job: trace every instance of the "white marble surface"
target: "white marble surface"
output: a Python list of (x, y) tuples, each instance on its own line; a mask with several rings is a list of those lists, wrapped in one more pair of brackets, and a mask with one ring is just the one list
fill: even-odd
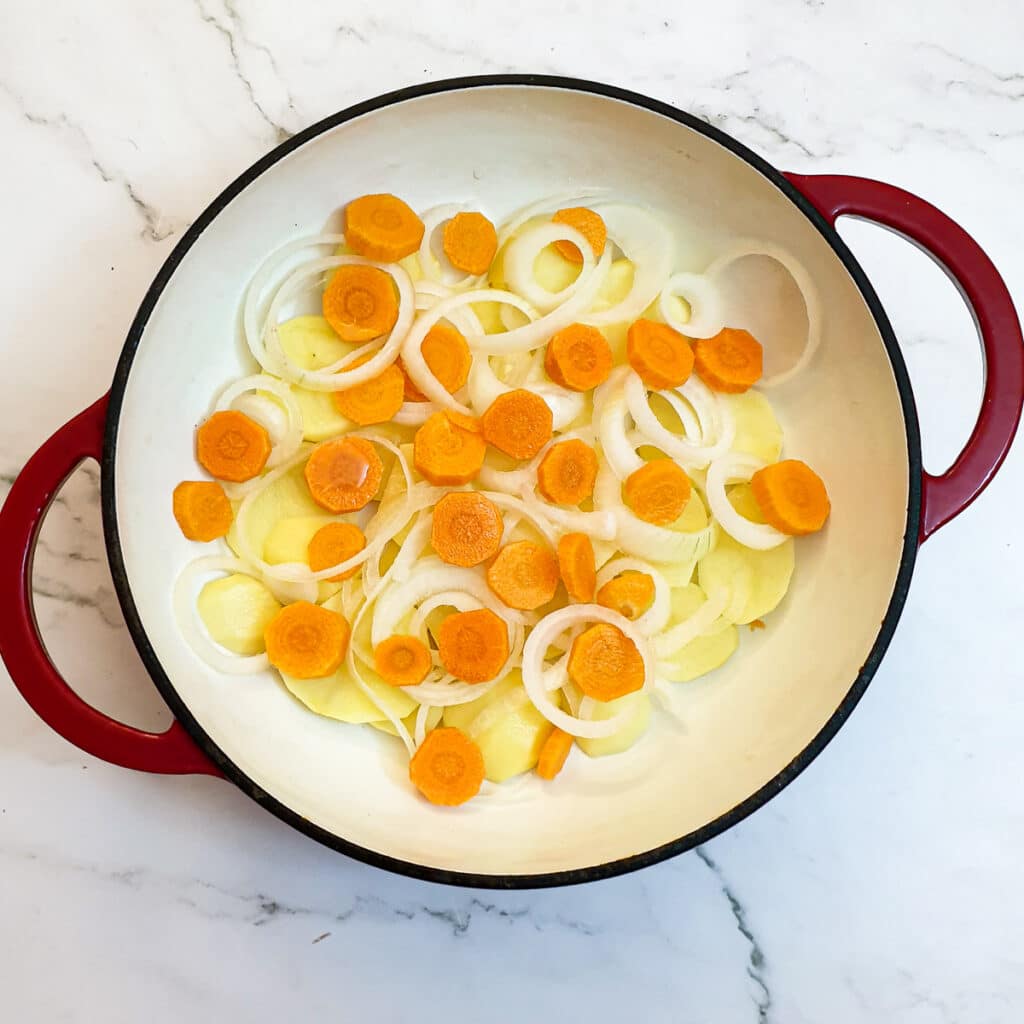
[[(85, 756), (48, 731), (6, 682), (0, 684), (0, 1018), (13, 1021), (342, 1020), (400, 1021), (562, 1019), (795, 1024), (1003, 1024), (1024, 1015), (1024, 897), (1019, 864), (1024, 842), (1024, 678), (1019, 651), (1024, 453), (1020, 444), (980, 503), (924, 547), (903, 621), (883, 666), (852, 719), (820, 759), (773, 803), (701, 850), (634, 876), (565, 891), (478, 894), (399, 879), (345, 860), (286, 828), (226, 784), (207, 778), (166, 779), (121, 771)], [(105, 389), (130, 320), (149, 280), (182, 231), (220, 188), (280, 139), (338, 108), (400, 85), (462, 74), (522, 70), (577, 74), (636, 88), (709, 118), (788, 170), (870, 173), (921, 193), (959, 219), (989, 251), (1024, 306), (1024, 269), (1017, 214), (1024, 177), (1024, 11), (1014, 0), (893, 4), (863, 0), (724, 0), (708, 5), (622, 2), (603, 20), (575, 1), (357, 4), (108, 0), (101, 4), (7, 0), (0, 4), (0, 182), (2, 346), (0, 468), (5, 487), (43, 437)], [(169, 720), (128, 641), (112, 590), (99, 531), (97, 470), (87, 465), (71, 480), (45, 525), (36, 567), (37, 608), (48, 647), (80, 691), (105, 709), (150, 728)], [(940, 272), (901, 241), (861, 224), (842, 229), (874, 280), (904, 345), (917, 391), (929, 467), (946, 466), (967, 434), (980, 395), (980, 364), (969, 318)]]

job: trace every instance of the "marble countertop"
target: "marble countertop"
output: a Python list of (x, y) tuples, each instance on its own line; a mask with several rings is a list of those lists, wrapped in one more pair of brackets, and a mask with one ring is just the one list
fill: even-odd
[[(975, 507), (925, 545), (902, 622), (881, 670), (851, 720), (807, 773), (747, 821), (697, 851), (630, 877), (559, 891), (484, 894), (393, 877), (340, 857), (285, 827), (227, 784), (208, 778), (159, 778), (116, 769), (78, 752), (46, 728), (4, 680), (0, 695), (0, 1016), (11, 1021), (343, 1020), (408, 1021), (565, 1019), (794, 1024), (1003, 1024), (1024, 1014), (1024, 897), (1019, 861), (1024, 842), (1024, 676), (1020, 653), (1024, 449), (1019, 442), (998, 479)], [(787, 170), (865, 173), (915, 190), (960, 220), (988, 251), (1024, 307), (1024, 264), (1016, 221), (1024, 178), (1024, 76), (1019, 72), (1024, 10), (1013, 0), (982, 4), (724, 0), (712, 5), (622, 2), (600, 20), (581, 2), (274, 4), (267, 0), (74, 3), (6, 0), (0, 20), (0, 218), (8, 242), (0, 261), (2, 345), (0, 467), (4, 489), (42, 439), (107, 388), (121, 343), (145, 287), (184, 229), (224, 185), (281, 139), (340, 107), (402, 85), (463, 74), (528, 70), (592, 77), (640, 90), (711, 120)], [(68, 483), (44, 525), (36, 563), (37, 612), (49, 650), (80, 692), (103, 709), (150, 729), (170, 721), (126, 636), (101, 545), (97, 468), (84, 465)], [(905, 349), (916, 390), (929, 469), (947, 466), (968, 434), (980, 397), (981, 367), (970, 318), (941, 272), (904, 242), (867, 225), (841, 227), (875, 283)]]

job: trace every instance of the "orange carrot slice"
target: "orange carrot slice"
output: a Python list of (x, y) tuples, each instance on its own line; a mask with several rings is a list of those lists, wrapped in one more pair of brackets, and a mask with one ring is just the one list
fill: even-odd
[(598, 468), (598, 461), (594, 449), (578, 438), (554, 444), (545, 454), (537, 469), (537, 487), (545, 499), (553, 504), (576, 505), (593, 494)]
[(468, 274), (479, 275), (487, 271), (497, 250), (497, 234), (493, 223), (479, 212), (464, 212), (457, 214), (446, 223), (443, 232), (443, 250), (449, 261), (455, 268)]
[(233, 515), (231, 504), (220, 484), (212, 481), (184, 481), (175, 487), (172, 499), (174, 516), (184, 536), (190, 540), (207, 542), (225, 536), (231, 526)]
[(549, 377), (558, 384), (571, 390), (581, 392), (587, 391), (603, 383), (609, 377), (613, 363), (613, 357), (609, 343), (597, 328), (574, 322), (553, 335), (548, 344), (545, 355), (545, 369)]
[(270, 663), (286, 674), (300, 679), (317, 678), (333, 674), (343, 662), (349, 642), (350, 628), (347, 619), (341, 614), (301, 600), (282, 608), (267, 625), (264, 634), (267, 655)]
[(244, 482), (260, 474), (265, 466), (271, 450), (271, 443), (267, 430), (244, 414), (233, 409), (213, 413), (197, 430), (196, 444), (198, 461), (213, 477), (230, 482)]
[(383, 474), (383, 466), (372, 443), (362, 438), (348, 436), (322, 442), (313, 451), (305, 467), (304, 474), (311, 496), (316, 503), (334, 513), (357, 511), (367, 505), (378, 492)]
[(572, 644), (568, 665), (569, 676), (584, 694), (602, 702), (613, 700), (641, 689), (646, 681), (643, 660), (634, 642), (617, 627), (607, 623), (599, 623), (590, 627), (577, 637)]
[(677, 519), (686, 507), (691, 495), (691, 484), (688, 476), (677, 464), (667, 459), (660, 459), (648, 463), (628, 476), (623, 489), (626, 502), (638, 518), (656, 525), (666, 525)]
[(646, 319), (639, 319), (630, 326), (627, 333), (627, 360), (648, 387), (659, 390), (681, 386), (689, 377), (693, 369), (694, 355), (689, 343), (684, 336), (667, 325)]
[(593, 602), (596, 583), (595, 557), (592, 543), (587, 535), (578, 532), (564, 534), (559, 540), (557, 548), (557, 556), (560, 574), (570, 598), (575, 601), (585, 603)]
[(449, 564), (465, 567), (475, 566), (492, 557), (498, 550), (503, 530), (503, 520), (497, 505), (482, 493), (470, 492), (450, 492), (443, 496), (435, 507), (432, 521), (431, 544), (441, 559)]
[(533, 610), (547, 603), (554, 597), (559, 581), (559, 566), (555, 555), (547, 548), (539, 544), (525, 540), (511, 543), (502, 548), (487, 570), (487, 581), (490, 588), (508, 607), (521, 610)]
[(477, 794), (485, 776), (484, 758), (478, 745), (457, 728), (443, 727), (430, 732), (412, 757), (409, 767), (410, 780), (427, 800), (434, 804), (445, 806), (456, 806), (464, 803)]
[[(377, 376), (346, 389), (332, 392), (334, 405), (342, 415), (363, 426), (387, 422), (391, 420), (401, 407), (404, 401), (405, 377), (401, 369), (396, 364), (390, 364)], [(361, 365), (364, 359), (353, 365)], [(339, 379), (343, 379), (344, 374), (339, 374)]]
[(393, 194), (373, 194), (360, 197), (350, 202), (345, 208), (343, 228), (347, 243), (353, 252), (368, 259), (383, 262), (394, 262), (418, 251), (424, 231), (423, 222), (407, 204)]
[(517, 389), (497, 396), (487, 409), (480, 421), (484, 440), (504, 453), (516, 459), (529, 459), (536, 455), (552, 437), (553, 421), (551, 410), (541, 397), (525, 389)]
[[(468, 345), (463, 335), (451, 325), (442, 322), (431, 327), (420, 346), (420, 350), (429, 369), (448, 392), (452, 395), (465, 385), (472, 363), (472, 356)], [(403, 368), (405, 379), (405, 401), (426, 401), (426, 396), (421, 393)]]
[[(307, 550), (307, 560), (310, 567), (315, 573), (348, 560), (365, 548), (366, 540), (362, 530), (353, 523), (340, 522), (327, 524), (319, 529), (310, 540)], [(340, 574), (328, 578), (328, 582), (341, 582), (355, 575), (361, 570), (362, 566), (358, 565)]]
[(399, 308), (392, 277), (376, 267), (354, 264), (347, 264), (339, 267), (328, 283), (322, 298), (322, 311), (325, 319), (343, 340), (355, 343), (365, 342), (385, 334), (393, 328), (397, 320)]
[(804, 535), (818, 531), (823, 527), (830, 513), (830, 501), (823, 480), (801, 460), (784, 460), (757, 471), (751, 479), (752, 493), (766, 521), (780, 531), (790, 535)]
[(430, 670), (432, 662), (430, 651), (417, 637), (406, 635), (394, 635), (379, 643), (374, 649), (374, 668), (384, 681), (393, 686), (416, 686), (425, 679)]
[(607, 582), (598, 590), (596, 598), (598, 604), (613, 610), (630, 620), (636, 619), (650, 608), (655, 598), (655, 588), (653, 578), (647, 573), (630, 570)]
[(697, 373), (707, 386), (716, 391), (730, 393), (743, 393), (758, 382), (763, 372), (763, 347), (745, 330), (726, 328), (712, 338), (696, 340), (694, 344), (694, 366)]
[(476, 477), (483, 463), (487, 445), (475, 419), (450, 410), (433, 413), (418, 429), (414, 437), (414, 465), (417, 471), (432, 484), (440, 486), (454, 486), (468, 483)]
[(552, 731), (542, 745), (536, 769), (537, 776), (550, 781), (558, 775), (565, 763), (574, 743), (574, 738), (569, 734), (556, 727)]
[[(607, 234), (606, 226), (602, 218), (592, 210), (582, 207), (562, 208), (552, 217), (553, 221), (569, 225), (579, 231), (590, 244), (596, 260), (602, 255), (606, 244)], [(561, 240), (554, 243), (556, 248), (564, 258), (572, 262), (582, 264), (584, 258), (578, 247), (567, 240)]]
[(441, 662), (447, 671), (457, 678), (472, 684), (487, 682), (496, 677), (505, 665), (509, 656), (508, 630), (504, 622), (488, 608), (473, 611), (453, 613), (443, 620), (438, 631), (438, 651)]

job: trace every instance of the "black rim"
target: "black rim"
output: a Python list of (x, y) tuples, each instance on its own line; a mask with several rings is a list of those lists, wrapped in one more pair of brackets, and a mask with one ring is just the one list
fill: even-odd
[[(743, 820), (789, 784), (818, 756), (843, 724), (864, 693), (888, 647), (906, 599), (918, 544), (922, 466), (918, 420), (909, 378), (892, 327), (868, 279), (835, 230), (778, 170), (733, 138), (696, 117), (652, 98), (609, 85), (567, 77), (538, 75), (495, 75), (457, 78), (397, 90), (355, 105), (320, 121), (275, 148), (229, 185), (188, 229), (161, 268), (145, 296), (130, 329), (115, 372), (110, 397), (101, 470), (104, 535), (115, 588), (132, 638), (146, 667), (171, 710), (208, 757), (244, 792), (285, 822), (332, 849), (379, 868), (436, 883), (490, 889), (540, 888), (582, 883), (612, 877), (652, 865), (696, 847)], [(360, 846), (320, 828), (271, 796), (244, 774), (209, 737), (180, 698), (150, 644), (130, 591), (118, 532), (114, 476), (116, 438), (125, 389), (135, 354), (153, 308), (180, 262), (208, 225), (240, 192), (280, 159), (320, 134), (364, 114), (414, 98), (449, 91), (509, 85), (546, 87), (596, 94), (647, 109), (709, 137), (752, 166), (780, 190), (817, 228), (850, 273), (877, 323), (893, 369), (906, 426), (910, 472), (907, 522), (901, 561), (890, 602), (874, 646), (842, 702), (810, 744), (767, 784), (736, 806), (702, 828), (652, 850), (599, 865), (543, 874), (495, 875), (453, 871), (411, 863)]]

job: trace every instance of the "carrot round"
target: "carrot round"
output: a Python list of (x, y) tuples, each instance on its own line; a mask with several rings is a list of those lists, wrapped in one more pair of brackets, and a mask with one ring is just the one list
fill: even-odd
[(363, 438), (347, 436), (322, 442), (314, 449), (305, 466), (304, 474), (311, 496), (316, 503), (334, 513), (357, 511), (367, 505), (374, 497), (379, 489), (383, 473), (382, 463), (372, 444)]
[(445, 806), (455, 806), (465, 803), (478, 793), (485, 776), (484, 758), (479, 746), (461, 731), (452, 727), (441, 727), (428, 733), (410, 761), (409, 770), (410, 780), (427, 800), (434, 804)]
[(234, 410), (224, 410), (213, 414), (198, 428), (196, 438), (197, 459), (204, 469), (217, 479), (233, 482), (243, 482), (256, 476), (263, 470), (272, 448), (268, 432), (259, 424), (244, 414)]
[[(389, 422), (403, 405), (405, 386), (405, 375), (397, 365), (391, 364), (375, 377), (343, 390), (331, 393), (335, 406), (342, 415), (362, 426)], [(339, 379), (343, 380), (343, 374), (339, 374)], [(364, 360), (353, 365), (361, 365)]]
[(713, 390), (730, 393), (743, 393), (761, 378), (763, 370), (763, 350), (759, 342), (745, 330), (725, 328), (712, 338), (696, 340), (694, 346), (694, 367), (701, 380)]
[(504, 622), (488, 608), (473, 611), (453, 613), (443, 620), (438, 631), (438, 653), (444, 668), (455, 677), (471, 684), (487, 682), (495, 678), (507, 662), (509, 655), (508, 631)]
[(546, 780), (552, 780), (559, 774), (570, 752), (574, 742), (574, 737), (556, 727), (552, 731), (542, 745), (536, 768), (537, 775)]
[(440, 486), (454, 486), (468, 483), (474, 479), (482, 466), (486, 452), (486, 444), (477, 421), (470, 417), (448, 410), (433, 413), (419, 428), (414, 437), (413, 459), (416, 470), (432, 484)]
[(645, 319), (639, 319), (630, 326), (627, 333), (627, 358), (629, 363), (648, 387), (659, 390), (681, 386), (689, 377), (693, 369), (694, 355), (689, 343), (684, 336), (665, 324)]
[(517, 459), (529, 459), (536, 455), (551, 438), (553, 430), (553, 419), (551, 410), (541, 397), (525, 389), (517, 389), (497, 396), (480, 419), (484, 440), (506, 454)]
[(443, 496), (434, 508), (432, 521), (431, 544), (441, 559), (450, 564), (465, 567), (478, 565), (493, 556), (498, 550), (503, 530), (503, 521), (500, 511), (493, 501), (478, 492), (450, 492)]
[(624, 485), (624, 495), (627, 503), (638, 518), (656, 525), (666, 525), (677, 519), (686, 507), (691, 495), (691, 485), (689, 477), (675, 462), (667, 459), (660, 459), (648, 463), (628, 476)]
[(576, 602), (587, 603), (593, 601), (596, 582), (595, 557), (592, 542), (586, 534), (576, 532), (563, 535), (559, 540), (557, 548), (557, 557), (560, 574), (570, 598)]
[(752, 493), (766, 521), (780, 531), (790, 535), (804, 535), (818, 531), (823, 527), (830, 513), (830, 502), (823, 480), (801, 460), (784, 460), (757, 471), (751, 479)]
[[(590, 244), (596, 260), (602, 255), (606, 244), (607, 236), (606, 226), (602, 218), (592, 210), (582, 207), (560, 209), (553, 215), (552, 221), (569, 225), (579, 231)], [(581, 264), (584, 258), (577, 245), (567, 240), (560, 240), (553, 243), (562, 256), (571, 262)]]
[[(443, 322), (435, 325), (429, 330), (419, 348), (429, 369), (448, 392), (453, 394), (465, 385), (472, 365), (472, 355), (464, 336), (453, 326)], [(403, 372), (405, 379), (405, 401), (425, 401), (426, 397), (418, 389), (412, 380)]]
[(357, 264), (348, 264), (340, 266), (330, 279), (324, 291), (322, 302), (323, 316), (344, 341), (357, 343), (364, 342), (385, 334), (395, 326), (399, 310), (394, 285), (390, 276), (379, 268)]
[(393, 635), (380, 643), (373, 649), (375, 671), (391, 686), (413, 686), (422, 682), (429, 672), (432, 664), (430, 651), (417, 637), (409, 635)]
[(537, 487), (545, 499), (553, 504), (576, 505), (593, 494), (599, 464), (594, 449), (579, 439), (571, 439), (554, 445), (546, 452), (537, 469)]
[(581, 392), (591, 390), (606, 381), (613, 366), (613, 356), (609, 343), (597, 328), (579, 323), (573, 323), (554, 334), (549, 341), (545, 354), (545, 369), (549, 377), (558, 384), (571, 390)]
[[(357, 554), (365, 548), (366, 540), (362, 530), (353, 523), (338, 522), (327, 524), (319, 529), (310, 540), (307, 550), (307, 561), (312, 571), (317, 572), (345, 561)], [(329, 578), (328, 582), (341, 582), (357, 574), (362, 567), (358, 565), (340, 574)]]
[(172, 498), (173, 514), (184, 536), (190, 540), (207, 542), (225, 536), (229, 530), (233, 517), (232, 507), (221, 485), (212, 481), (183, 481), (175, 487)]
[(584, 694), (600, 701), (607, 702), (641, 689), (646, 681), (643, 660), (634, 642), (617, 627), (606, 623), (599, 623), (590, 627), (577, 637), (572, 644), (568, 664), (568, 672), (571, 679)]
[(531, 541), (517, 541), (503, 547), (487, 570), (486, 576), (489, 587), (508, 607), (521, 610), (533, 610), (547, 603), (554, 597), (559, 581), (559, 566), (555, 555), (547, 548)]
[(345, 207), (343, 228), (347, 244), (355, 253), (368, 259), (383, 262), (394, 262), (418, 251), (424, 232), (423, 222), (405, 202), (391, 194), (371, 194), (354, 199)]
[(335, 672), (343, 662), (349, 644), (350, 628), (347, 619), (341, 614), (301, 600), (282, 608), (267, 625), (264, 634), (267, 655), (270, 663), (286, 674), (300, 679), (324, 677)]
[(653, 603), (655, 595), (654, 581), (649, 574), (638, 571), (627, 571), (606, 583), (597, 591), (596, 600), (598, 604), (613, 610), (630, 620), (634, 620), (647, 611)]
[(443, 232), (443, 250), (449, 261), (455, 268), (468, 274), (479, 275), (487, 271), (497, 250), (497, 234), (493, 223), (479, 212), (464, 212), (457, 214), (446, 223)]

